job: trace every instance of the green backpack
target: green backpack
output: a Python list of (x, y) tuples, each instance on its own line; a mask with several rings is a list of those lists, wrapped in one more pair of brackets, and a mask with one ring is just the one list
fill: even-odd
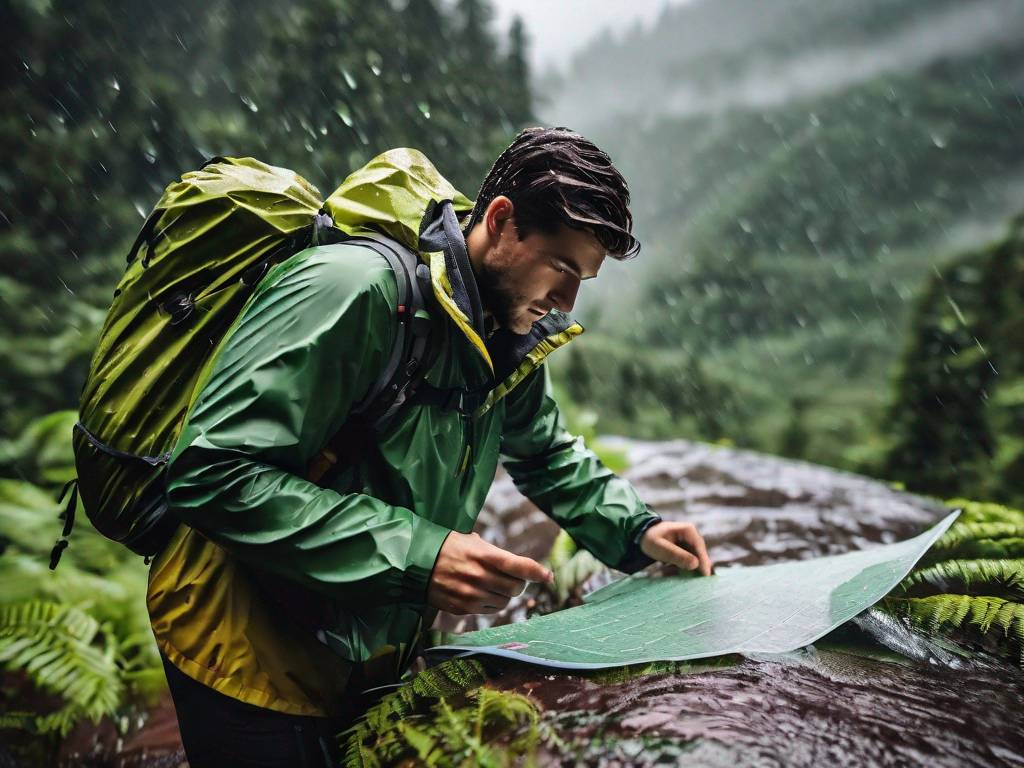
[[(167, 187), (128, 253), (126, 270), (117, 287), (83, 389), (72, 441), (78, 475), (62, 489), (58, 502), (72, 490), (63, 518), (65, 530), (51, 552), (50, 568), (55, 568), (72, 529), (79, 493), (90, 522), (105, 536), (148, 558), (157, 554), (179, 524), (167, 510), (164, 471), (210, 357), (270, 268), (308, 246), (341, 241), (371, 248), (386, 258), (397, 277), (399, 329), (388, 365), (363, 401), (354, 410), (363, 424), (379, 424), (394, 414), (410, 387), (423, 377), (436, 351), (428, 345), (430, 321), (423, 298), (429, 294), (429, 272), (412, 251), (392, 238), (369, 233), (350, 236), (335, 227), (316, 188), (293, 172), (248, 158), (215, 158)], [(337, 460), (337, 435), (311, 465), (309, 479), (318, 482)]]

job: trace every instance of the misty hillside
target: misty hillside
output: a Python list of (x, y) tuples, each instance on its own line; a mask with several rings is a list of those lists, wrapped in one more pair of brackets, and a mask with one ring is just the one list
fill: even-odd
[[(674, 368), (694, 370), (693, 357), (709, 385), (701, 409), (723, 410), (722, 387), (732, 390), (728, 402), (747, 404), (722, 431), (742, 443), (855, 467), (874, 459), (875, 430), (893, 390), (889, 381), (907, 336), (908, 308), (933, 269), (955, 252), (1001, 234), (1008, 219), (1024, 207), (1024, 4), (1002, 0), (860, 0), (844, 2), (701, 0), (667, 9), (652, 27), (606, 36), (579, 54), (558, 82), (548, 80), (540, 96), (544, 120), (578, 128), (608, 150), (630, 181), (643, 252), (635, 265), (608, 264), (613, 278), (581, 298), (583, 320), (598, 336), (640, 342), (678, 358)], [(622, 428), (615, 402), (595, 405), (603, 413), (597, 429)], [(681, 424), (667, 413), (652, 421), (664, 433)]]

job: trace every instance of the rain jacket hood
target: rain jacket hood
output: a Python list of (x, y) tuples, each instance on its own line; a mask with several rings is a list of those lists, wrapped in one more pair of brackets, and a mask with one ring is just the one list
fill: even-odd
[[(446, 180), (422, 153), (414, 149), (400, 148), (383, 153), (349, 176), (328, 199), (324, 206), (338, 228), (351, 235), (367, 232), (380, 232), (396, 240), (419, 254), (430, 269), (435, 298), (494, 371), (484, 340), (482, 308), (471, 271), (464, 242), (451, 242), (447, 253), (441, 248), (444, 238), (443, 216), (463, 218), (471, 212), (473, 203)], [(447, 230), (451, 232), (455, 223), (454, 218)], [(445, 203), (450, 203), (451, 211), (446, 210)]]
[(472, 205), (416, 150), (398, 149), (383, 154), (352, 174), (326, 202), (325, 210), (345, 233), (381, 232), (415, 249), (429, 270), (439, 311), (431, 310), (432, 333), (443, 343), (424, 381), (439, 389), (486, 387), (486, 395), (474, 410), (409, 402), (337, 473), (318, 485), (307, 479), (307, 469), (383, 370), (396, 333), (397, 288), (393, 274), (380, 254), (347, 242), (308, 248), (277, 265), (265, 276), (212, 356), (197, 385), (184, 426), (167, 465), (167, 506), (184, 523), (152, 565), (147, 598), (157, 644), (170, 662), (192, 678), (236, 699), (284, 712), (321, 715), (343, 711), (350, 688), (394, 682), (437, 613), (425, 602), (433, 565), (449, 532), (471, 532), (501, 460), (519, 489), (605, 564), (628, 572), (651, 562), (639, 552), (638, 535), (656, 519), (629, 483), (613, 474), (563, 425), (542, 361), (583, 330), (566, 315), (552, 311), (523, 336), (498, 331), (486, 337), (464, 241), (451, 224)]

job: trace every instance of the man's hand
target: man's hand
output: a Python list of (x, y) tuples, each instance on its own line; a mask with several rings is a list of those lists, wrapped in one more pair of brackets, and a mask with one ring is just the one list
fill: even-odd
[(645, 532), (641, 542), (641, 551), (649, 557), (658, 561), (674, 565), (685, 570), (697, 570), (704, 576), (712, 575), (713, 564), (708, 554), (704, 540), (692, 523), (669, 521), (663, 521), (653, 525)]
[(523, 593), (527, 581), (550, 582), (554, 580), (553, 573), (532, 559), (514, 554), (486, 542), (477, 533), (465, 534), (452, 531), (446, 538), (437, 557), (428, 588), (427, 601), (433, 607), (456, 614), (494, 613), (505, 607), (511, 598)]

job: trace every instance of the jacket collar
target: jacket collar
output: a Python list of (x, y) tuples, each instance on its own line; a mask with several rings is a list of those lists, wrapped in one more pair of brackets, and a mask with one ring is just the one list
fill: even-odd
[[(433, 201), (428, 207), (420, 226), (419, 246), (430, 255), (432, 283), (435, 295), (441, 305), (488, 363), (493, 379), (488, 396), (477, 414), (485, 412), (543, 362), (547, 355), (584, 331), (582, 326), (565, 313), (553, 310), (535, 322), (527, 334), (516, 334), (501, 328), (488, 338), (484, 329), (483, 309), (476, 278), (469, 259), (467, 246), (450, 201)], [(435, 280), (435, 264), (439, 271)]]
[(371, 232), (383, 233), (414, 250), (429, 268), (433, 293), (439, 305), (483, 359), (492, 375), (494, 386), (481, 410), (486, 410), (536, 368), (548, 354), (583, 332), (583, 328), (566, 315), (555, 311), (537, 321), (529, 333), (520, 336), (500, 330), (487, 340), (480, 295), (458, 220), (471, 212), (473, 203), (445, 179), (421, 152), (408, 148), (398, 148), (383, 153), (352, 173), (327, 200), (324, 207), (338, 228), (350, 235)]

